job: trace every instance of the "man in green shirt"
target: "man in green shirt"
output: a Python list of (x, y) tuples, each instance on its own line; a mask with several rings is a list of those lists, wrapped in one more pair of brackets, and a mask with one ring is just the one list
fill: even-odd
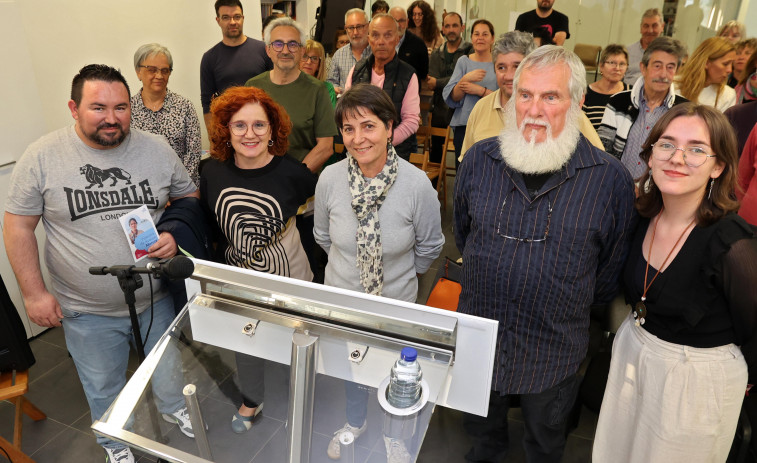
[(305, 163), (312, 172), (318, 172), (327, 159), (333, 154), (333, 138), (337, 133), (333, 110), (327, 89), (322, 82), (307, 74), (300, 71), (299, 66), (306, 37), (305, 32), (301, 25), (288, 17), (273, 20), (266, 28), (264, 32), (267, 53), (274, 65), (272, 70), (261, 74), (247, 81), (245, 86), (253, 86), (265, 91), (285, 109), (291, 119), (293, 127), (288, 139), (289, 143), (288, 154)]

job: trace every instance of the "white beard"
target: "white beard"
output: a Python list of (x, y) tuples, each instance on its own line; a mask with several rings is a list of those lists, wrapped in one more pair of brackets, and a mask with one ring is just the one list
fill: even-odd
[[(542, 174), (558, 171), (567, 163), (573, 154), (578, 143), (580, 134), (579, 119), (581, 110), (578, 105), (572, 104), (567, 113), (563, 130), (556, 138), (552, 137), (551, 126), (545, 121), (529, 119), (524, 119), (519, 127), (517, 126), (514, 99), (510, 99), (505, 107), (505, 127), (499, 137), (500, 153), (505, 163), (518, 172), (529, 174)], [(535, 131), (531, 132), (529, 141), (524, 131), (526, 123), (543, 124), (546, 128), (546, 141), (535, 143)]]

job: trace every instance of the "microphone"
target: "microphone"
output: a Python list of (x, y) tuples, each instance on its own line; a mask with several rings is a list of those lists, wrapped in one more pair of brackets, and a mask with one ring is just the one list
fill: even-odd
[(146, 266), (146, 268), (152, 271), (157, 276), (161, 276), (172, 280), (185, 279), (191, 276), (194, 270), (194, 265), (191, 259), (180, 255), (168, 259), (164, 259), (157, 262), (149, 262)]
[(108, 267), (89, 267), (89, 273), (93, 275), (105, 275), (109, 274), (117, 276), (124, 273), (129, 274), (151, 274), (159, 278), (162, 277), (172, 280), (176, 280), (185, 279), (191, 276), (194, 270), (194, 265), (191, 259), (181, 255), (170, 258), (148, 263), (145, 267), (139, 267), (132, 265), (119, 265)]

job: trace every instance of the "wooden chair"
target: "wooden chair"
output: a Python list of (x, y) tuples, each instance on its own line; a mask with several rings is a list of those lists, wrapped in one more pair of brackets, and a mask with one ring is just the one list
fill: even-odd
[(416, 134), (419, 139), (423, 137), (425, 141), (423, 149), (421, 153), (411, 153), (410, 158), (410, 162), (415, 165), (426, 173), (429, 179), (437, 178), (437, 183), (436, 187), (443, 210), (446, 210), (446, 197), (447, 193), (446, 180), (446, 149), (440, 162), (430, 162), (431, 137), (444, 137), (444, 146), (447, 147), (450, 139), (450, 131), (449, 127), (444, 128), (428, 126)]
[(586, 73), (594, 72), (594, 81), (596, 81), (598, 76), (599, 62), (602, 47), (597, 45), (583, 44), (577, 43), (574, 47), (574, 52), (582, 61), (585, 67)]
[(4, 372), (0, 375), (0, 400), (7, 400), (15, 405), (15, 412), (13, 442), (12, 444), (0, 436), (0, 447), (4, 448), (14, 463), (34, 463), (34, 460), (22, 452), (21, 447), (23, 421), (22, 420), (23, 414), (25, 414), (35, 421), (43, 420), (47, 416), (23, 396), (28, 390), (28, 370), (15, 372), (15, 382), (14, 380), (14, 371)]
[[(421, 109), (422, 113), (419, 127), (416, 132), (417, 145), (417, 149), (419, 153), (424, 149), (429, 142), (428, 135), (428, 129), (430, 128), (432, 115), (430, 111), (430, 102), (424, 114), (423, 104), (421, 104)], [(425, 114), (425, 117), (422, 115)]]
[(456, 163), (454, 159), (455, 150), (453, 134), (451, 126), (447, 127), (449, 133), (448, 140), (445, 146), (444, 154), (443, 155), (445, 160), (446, 161), (450, 153), (452, 153), (453, 161), (450, 167), (445, 161), (445, 167), (446, 176), (456, 177)]

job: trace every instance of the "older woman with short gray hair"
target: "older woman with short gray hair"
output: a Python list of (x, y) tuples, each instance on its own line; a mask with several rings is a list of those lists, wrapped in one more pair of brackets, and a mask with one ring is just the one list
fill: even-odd
[(467, 126), (457, 162), (461, 160), (465, 153), (474, 143), (499, 134), (503, 127), (502, 116), (506, 102), (510, 99), (513, 91), (513, 80), (516, 69), (522, 60), (536, 48), (532, 34), (519, 31), (511, 31), (499, 36), (493, 46), (492, 53), (492, 60), (498, 89), (492, 93), (480, 99), (473, 108), (467, 119)]
[(194, 107), (189, 100), (167, 89), (169, 78), (173, 70), (173, 61), (170, 51), (165, 47), (154, 42), (139, 47), (134, 56), (134, 64), (138, 79), (142, 82), (142, 88), (131, 97), (132, 112), (131, 127), (164, 136), (184, 165), (195, 184), (199, 186), (199, 177), (198, 168), (201, 155), (201, 140), (199, 120)]

